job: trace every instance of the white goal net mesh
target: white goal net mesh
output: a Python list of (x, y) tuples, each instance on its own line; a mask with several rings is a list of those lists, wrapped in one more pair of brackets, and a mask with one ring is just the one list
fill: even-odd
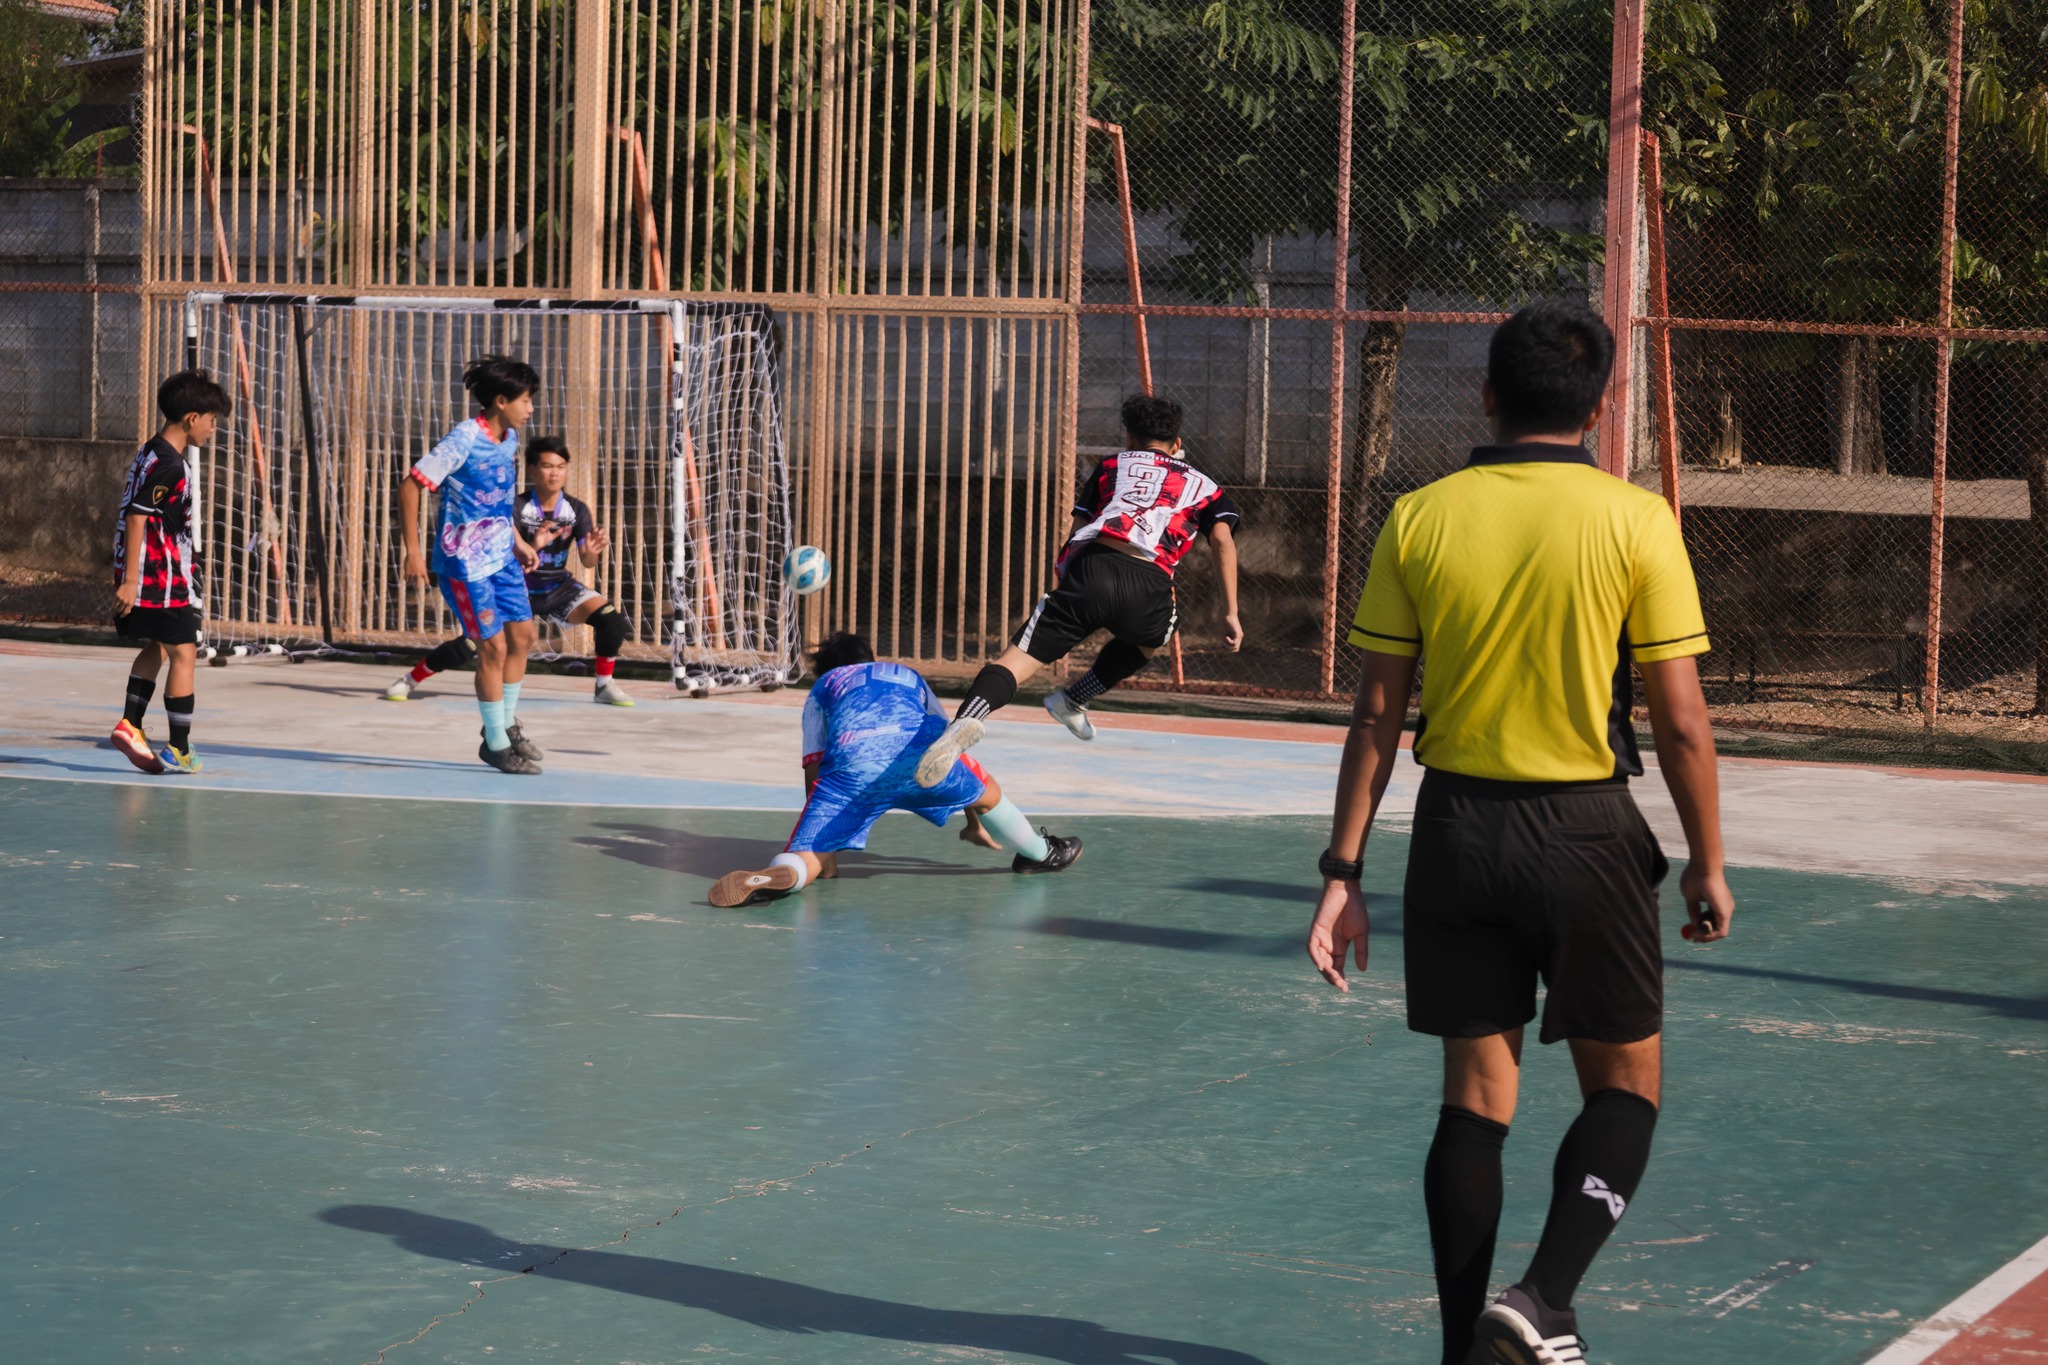
[[(418, 299), (303, 299), (284, 295), (196, 295), (187, 300), (187, 354), (228, 387), (236, 412), (196, 463), (209, 643), (218, 648), (427, 648), (458, 629), (438, 591), (405, 582), (396, 490), (408, 467), (473, 410), (460, 382), (465, 362), (488, 353), (519, 357), (542, 375), (528, 436), (565, 435), (571, 451), (570, 491), (587, 501), (613, 547), (581, 577), (631, 619), (627, 658), (667, 659), (678, 684), (694, 690), (779, 684), (799, 672), (797, 612), (779, 567), (793, 543), (791, 489), (776, 321), (763, 307), (633, 300), (598, 304)], [(540, 653), (587, 655), (587, 631), (542, 629)]]

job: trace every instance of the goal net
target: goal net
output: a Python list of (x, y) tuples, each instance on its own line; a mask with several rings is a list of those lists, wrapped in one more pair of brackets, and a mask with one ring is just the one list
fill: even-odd
[[(576, 573), (630, 618), (627, 658), (665, 659), (678, 686), (693, 691), (780, 685), (800, 673), (797, 610), (779, 567), (795, 540), (778, 334), (773, 314), (761, 306), (642, 300), (601, 302), (195, 294), (186, 299), (186, 358), (216, 375), (234, 398), (235, 414), (195, 463), (202, 506), (199, 524), (209, 646), (222, 653), (293, 652), (333, 647), (424, 648), (459, 631), (438, 590), (405, 581), (396, 492), (408, 467), (474, 410), (460, 380), (466, 361), (488, 353), (518, 356), (542, 375), (534, 416), (523, 433), (565, 435), (571, 451), (569, 490), (586, 501), (613, 542), (596, 567)], [(589, 653), (588, 631), (542, 627), (539, 654), (573, 657)], [(437, 509), (421, 514), (430, 536)]]

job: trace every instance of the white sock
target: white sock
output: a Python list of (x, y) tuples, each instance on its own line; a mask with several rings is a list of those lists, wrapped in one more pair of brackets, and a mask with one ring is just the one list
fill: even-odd
[(509, 748), (510, 741), (506, 734), (504, 701), (486, 701), (479, 699), (478, 704), (483, 723), (486, 745), (495, 752)]
[(807, 862), (802, 856), (794, 853), (784, 852), (775, 856), (770, 863), (770, 868), (783, 867), (790, 868), (795, 872), (797, 879), (794, 889), (799, 890), (806, 886), (811, 878)]
[(1040, 833), (1032, 828), (1028, 818), (1009, 798), (1005, 797), (991, 809), (980, 814), (982, 825), (1004, 846), (1033, 862), (1043, 862), (1050, 850), (1047, 841)]
[(504, 723), (508, 728), (517, 724), (517, 706), (523, 682), (504, 683), (502, 687)]

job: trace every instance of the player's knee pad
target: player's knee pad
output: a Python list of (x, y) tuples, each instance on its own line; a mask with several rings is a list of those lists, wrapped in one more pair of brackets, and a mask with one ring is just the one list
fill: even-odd
[(601, 657), (617, 657), (630, 632), (630, 626), (627, 618), (614, 607), (607, 605), (591, 615), (588, 621), (594, 636), (596, 654)]

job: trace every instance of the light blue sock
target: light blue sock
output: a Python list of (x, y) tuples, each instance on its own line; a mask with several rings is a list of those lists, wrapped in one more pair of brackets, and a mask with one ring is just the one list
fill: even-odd
[(510, 748), (510, 741), (507, 735), (505, 715), (507, 703), (503, 701), (487, 701), (479, 699), (478, 704), (483, 722), (486, 744), (493, 752)]
[(517, 707), (523, 682), (502, 684), (503, 713), (504, 724), (508, 727), (518, 724)]
[(1000, 843), (1033, 862), (1044, 861), (1050, 850), (1046, 839), (1032, 827), (1027, 817), (1010, 799), (1004, 797), (996, 806), (980, 815), (981, 823)]

